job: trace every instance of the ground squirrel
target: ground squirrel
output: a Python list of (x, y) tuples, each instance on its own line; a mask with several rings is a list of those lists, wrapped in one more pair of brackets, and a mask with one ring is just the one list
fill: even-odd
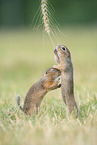
[[(66, 48), (68, 47), (58, 44), (54, 50), (55, 57), (56, 61), (59, 65), (58, 66), (54, 66), (54, 68), (56, 68), (60, 70), (61, 72), (61, 92), (63, 100), (65, 103), (66, 104), (68, 113), (70, 113), (75, 109), (73, 108), (77, 108), (77, 105), (74, 98), (74, 91), (73, 76), (73, 66), (72, 64), (70, 51)], [(77, 111), (78, 113), (78, 108)]]
[(36, 113), (38, 113), (40, 106), (41, 102), (43, 98), (46, 94), (48, 91), (56, 89), (61, 87), (61, 83), (60, 85), (59, 81), (61, 73), (60, 70), (59, 70), (55, 68), (51, 68), (47, 69), (44, 73), (44, 74), (40, 80), (33, 85), (32, 86), (28, 91), (26, 95), (23, 108), (20, 105), (20, 97), (18, 94), (17, 99), (17, 103), (20, 109), (27, 114), (27, 115), (32, 116), (32, 115), (36, 110)]

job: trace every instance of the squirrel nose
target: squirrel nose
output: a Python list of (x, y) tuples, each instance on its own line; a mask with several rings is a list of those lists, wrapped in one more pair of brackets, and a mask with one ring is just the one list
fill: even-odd
[(60, 44), (56, 44), (58, 45), (56, 46), (60, 48), (62, 46)]

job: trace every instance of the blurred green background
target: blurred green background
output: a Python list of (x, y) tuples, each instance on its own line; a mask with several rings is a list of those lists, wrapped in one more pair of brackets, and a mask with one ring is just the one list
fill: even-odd
[[(75, 0), (71, 1), (73, 0), (65, 1), (67, 0), (49, 0), (49, 1), (54, 8), (55, 9), (55, 13), (54, 15), (56, 19), (61, 25), (68, 24), (97, 24), (97, 1), (95, 0)], [(33, 17), (35, 14), (40, 5), (41, 0), (0, 0), (0, 26), (9, 27), (15, 26), (13, 27), (20, 26), (31, 26)]]

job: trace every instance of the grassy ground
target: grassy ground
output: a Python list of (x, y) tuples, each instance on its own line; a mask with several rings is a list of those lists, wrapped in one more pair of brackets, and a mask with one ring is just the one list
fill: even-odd
[(16, 104), (16, 94), (21, 94), (21, 104), (23, 103), (25, 95), (29, 87), (34, 83), (40, 79), (43, 73), (47, 68), (52, 67), (55, 63), (52, 44), (47, 35), (44, 39), (42, 33), (36, 33), (31, 30), (8, 30), (1, 30), (0, 33), (0, 144), (3, 145), (18, 145), (22, 145), (26, 144), (33, 145), (54, 145), (52, 144), (61, 145), (65, 144), (68, 145), (72, 144), (73, 145), (97, 145), (97, 28), (89, 27), (72, 27), (62, 30), (66, 35), (66, 37), (60, 34), (61, 42), (57, 42), (63, 44), (67, 46), (70, 50), (72, 55), (72, 59), (74, 67), (75, 96), (78, 105), (80, 110), (80, 114), (79, 118), (75, 119), (68, 118), (66, 112), (66, 107), (62, 100), (61, 96), (60, 89), (53, 91), (49, 92), (45, 97), (41, 105), (40, 113), (37, 117), (29, 118), (19, 110)]

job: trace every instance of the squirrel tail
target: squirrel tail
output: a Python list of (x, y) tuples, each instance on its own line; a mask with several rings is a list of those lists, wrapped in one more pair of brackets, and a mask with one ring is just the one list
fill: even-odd
[(17, 104), (22, 111), (23, 111), (23, 109), (20, 105), (20, 95), (17, 95)]

